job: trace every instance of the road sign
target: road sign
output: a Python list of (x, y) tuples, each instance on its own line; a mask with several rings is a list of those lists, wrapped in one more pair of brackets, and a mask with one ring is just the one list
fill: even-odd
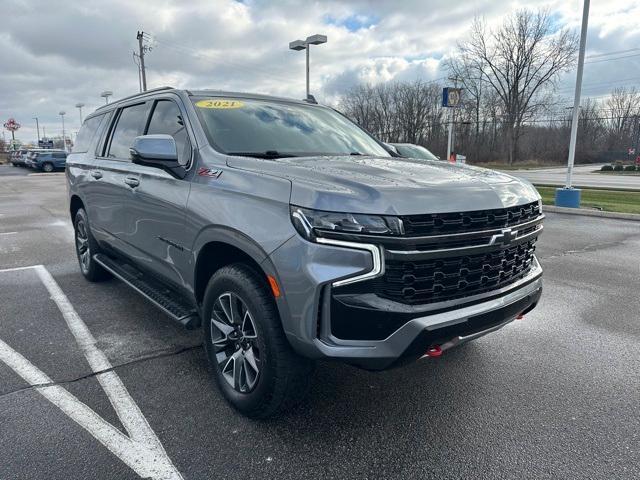
[(4, 123), (4, 128), (8, 130), (9, 131), (14, 132), (18, 130), (21, 126), (14, 118), (9, 118), (7, 122)]
[(53, 145), (53, 140), (39, 140), (38, 143), (39, 148), (48, 149), (53, 149), (54, 143)]
[(457, 88), (445, 87), (443, 89), (442, 106), (445, 107), (453, 107), (453, 108), (461, 106), (461, 96), (462, 88)]

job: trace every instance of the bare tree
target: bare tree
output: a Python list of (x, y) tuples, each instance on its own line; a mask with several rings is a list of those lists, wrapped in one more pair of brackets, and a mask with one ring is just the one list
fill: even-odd
[(555, 31), (553, 23), (547, 10), (534, 11), (520, 10), (509, 16), (499, 28), (488, 32), (485, 23), (479, 19), (474, 20), (469, 39), (459, 45), (459, 52), (462, 58), (467, 60), (466, 67), (491, 88), (498, 95), (504, 115), (503, 127), (506, 138), (507, 153), (509, 165), (517, 160), (518, 141), (522, 133), (522, 123), (535, 115), (545, 104), (545, 89), (557, 80), (559, 74), (574, 64), (577, 47), (577, 36), (568, 30)]
[(624, 148), (630, 146), (633, 142), (632, 137), (637, 118), (640, 113), (640, 95), (635, 88), (628, 89), (624, 87), (620, 87), (613, 90), (610, 96), (605, 103), (607, 115), (610, 119), (607, 123), (607, 130), (610, 148)]

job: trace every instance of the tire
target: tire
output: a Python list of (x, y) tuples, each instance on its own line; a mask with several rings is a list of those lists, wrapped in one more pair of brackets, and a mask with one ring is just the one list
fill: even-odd
[(43, 164), (42, 169), (45, 172), (50, 173), (54, 171), (54, 167), (52, 163), (47, 162)]
[(213, 275), (206, 288), (203, 305), (203, 330), (204, 342), (211, 375), (226, 400), (241, 413), (252, 418), (268, 418), (295, 406), (303, 400), (309, 389), (314, 362), (296, 354), (288, 343), (271, 293), (261, 275), (246, 264), (238, 263), (221, 268)]
[(74, 233), (76, 252), (81, 272), (85, 278), (91, 282), (98, 282), (110, 278), (110, 274), (94, 261), (93, 255), (99, 252), (99, 247), (96, 241), (93, 237), (90, 229), (87, 215), (84, 209), (80, 208), (75, 215), (74, 224)]

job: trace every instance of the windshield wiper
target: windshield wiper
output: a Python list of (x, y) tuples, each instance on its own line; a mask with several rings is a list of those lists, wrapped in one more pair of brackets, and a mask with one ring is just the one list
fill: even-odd
[(262, 152), (227, 152), (228, 155), (237, 156), (243, 156), (257, 158), (273, 159), (282, 158), (286, 158), (297, 157), (298, 155), (283, 153), (281, 153), (275, 150), (269, 150)]

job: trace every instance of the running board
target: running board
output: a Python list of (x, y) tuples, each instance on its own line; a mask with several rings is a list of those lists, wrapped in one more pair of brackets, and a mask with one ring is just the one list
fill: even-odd
[(93, 259), (106, 270), (132, 288), (168, 315), (187, 329), (192, 330), (200, 327), (200, 318), (196, 310), (186, 302), (176, 298), (177, 294), (159, 281), (147, 275), (145, 275), (127, 264), (121, 263), (103, 254), (94, 254)]

